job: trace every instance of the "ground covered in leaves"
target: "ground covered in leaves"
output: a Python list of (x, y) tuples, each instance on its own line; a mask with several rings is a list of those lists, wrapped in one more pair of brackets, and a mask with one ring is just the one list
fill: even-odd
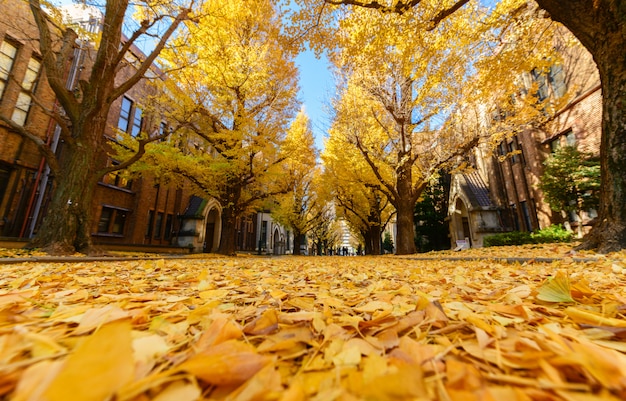
[(494, 260), (423, 260), (395, 257), (317, 257), (169, 259), (122, 261), (0, 264), (0, 400), (135, 400), (180, 401), (203, 400), (557, 400), (580, 401), (626, 399), (626, 253), (595, 257), (590, 263), (576, 262), (568, 248), (561, 246), (510, 248), (501, 256), (495, 250), (463, 254), (472, 257), (565, 257), (554, 263), (506, 263)]

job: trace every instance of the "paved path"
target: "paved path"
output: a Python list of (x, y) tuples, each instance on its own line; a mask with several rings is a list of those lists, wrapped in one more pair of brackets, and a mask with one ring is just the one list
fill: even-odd
[[(154, 260), (165, 259), (185, 259), (202, 260), (198, 256), (174, 255), (157, 255), (153, 256), (39, 256), (7, 258), (0, 258), (0, 265), (5, 264), (34, 263), (69, 263), (92, 262), (119, 261)], [(412, 260), (435, 261), (474, 261), (483, 260), (504, 263), (543, 263), (550, 264), (558, 261), (571, 260), (577, 263), (589, 263), (596, 262), (602, 258), (588, 257), (584, 258), (560, 257), (473, 257), (469, 256), (465, 257), (439, 256), (440, 257), (420, 256), (398, 256), (397, 258)], [(266, 255), (260, 256), (254, 255), (254, 257), (283, 257), (281, 256)]]

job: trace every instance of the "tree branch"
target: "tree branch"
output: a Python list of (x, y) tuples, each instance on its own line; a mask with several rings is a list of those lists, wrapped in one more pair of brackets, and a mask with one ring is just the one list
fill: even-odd
[(75, 42), (78, 36), (73, 30), (69, 28), (63, 31), (61, 48), (56, 54), (53, 47), (52, 35), (50, 31), (48, 18), (45, 12), (43, 11), (39, 0), (29, 0), (29, 5), (39, 31), (39, 45), (43, 63), (46, 73), (47, 81), (54, 92), (59, 102), (67, 114), (71, 121), (76, 121), (78, 114), (78, 102), (71, 91), (66, 88), (65, 72), (67, 61), (72, 59), (75, 46)]
[(458, 10), (463, 6), (469, 2), (469, 0), (460, 0), (450, 7), (443, 10), (436, 14), (430, 21), (430, 25), (427, 29), (427, 31), (434, 30), (438, 25), (442, 21), (446, 18), (451, 15)]
[(8, 118), (3, 114), (0, 114), (0, 120), (9, 126), (17, 134), (32, 141), (37, 147), (40, 152), (45, 158), (52, 172), (56, 175), (61, 171), (56, 156), (52, 150), (43, 139), (33, 134), (20, 125), (19, 125), (12, 120)]
[[(111, 96), (112, 100), (117, 98), (125, 93), (136, 84), (139, 80), (143, 78), (148, 69), (152, 66), (154, 62), (172, 35), (178, 28), (179, 24), (188, 17), (191, 12), (191, 8), (183, 8), (176, 16), (166, 31), (161, 37), (154, 49), (142, 63), (132, 76), (114, 90)], [(124, 53), (120, 52), (123, 60)], [(144, 25), (142, 22), (142, 27), (140, 30), (144, 29)], [(126, 47), (121, 48), (125, 49)]]
[(370, 168), (376, 177), (383, 187), (380, 188), (389, 198), (395, 202), (399, 198), (397, 192), (394, 186), (387, 182), (382, 176), (378, 168), (374, 162), (369, 155), (369, 153), (362, 145), (360, 140), (358, 136), (355, 136), (355, 144), (365, 159)]
[(420, 0), (399, 1), (391, 6), (384, 5), (376, 1), (366, 2), (368, 1), (354, 0), (325, 0), (325, 3), (335, 5), (351, 5), (378, 10), (384, 13), (395, 13), (400, 15), (422, 2)]

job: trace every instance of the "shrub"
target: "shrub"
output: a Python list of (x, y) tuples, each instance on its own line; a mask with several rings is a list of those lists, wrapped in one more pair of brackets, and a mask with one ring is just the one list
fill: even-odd
[(483, 245), (485, 247), (515, 245), (532, 244), (562, 242), (569, 242), (572, 238), (572, 233), (566, 230), (560, 225), (553, 225), (551, 226), (533, 233), (529, 232), (521, 232), (517, 231), (493, 235), (484, 238)]
[(483, 243), (484, 247), (498, 246), (517, 245), (532, 243), (531, 233), (525, 232), (514, 231), (512, 232), (492, 235), (484, 238)]
[(538, 231), (532, 234), (535, 243), (542, 243), (565, 242), (570, 242), (573, 238), (573, 234), (571, 231), (567, 231), (562, 225), (553, 225)]

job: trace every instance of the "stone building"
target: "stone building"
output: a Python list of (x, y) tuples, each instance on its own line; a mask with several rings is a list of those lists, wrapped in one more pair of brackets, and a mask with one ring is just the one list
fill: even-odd
[[(541, 74), (531, 71), (522, 80), (537, 89), (536, 95), (541, 100), (555, 103), (560, 99), (567, 99), (566, 103), (540, 126), (523, 130), (516, 135), (505, 135), (495, 150), (486, 144), (475, 148), (470, 158), (473, 170), (453, 176), (449, 201), (450, 234), (452, 247), (459, 245), (481, 247), (486, 236), (499, 232), (516, 231), (534, 231), (554, 224), (569, 223), (573, 226), (580, 224), (587, 226), (595, 215), (595, 211), (589, 210), (580, 223), (574, 216), (566, 216), (551, 210), (539, 188), (539, 182), (544, 170), (544, 162), (549, 154), (559, 146), (576, 146), (579, 150), (598, 155), (601, 132), (601, 95), (599, 77), (593, 60), (583, 47), (579, 46), (567, 49), (562, 55), (562, 64), (552, 66), (548, 72)], [(499, 117), (493, 108), (479, 107), (483, 128)]]

